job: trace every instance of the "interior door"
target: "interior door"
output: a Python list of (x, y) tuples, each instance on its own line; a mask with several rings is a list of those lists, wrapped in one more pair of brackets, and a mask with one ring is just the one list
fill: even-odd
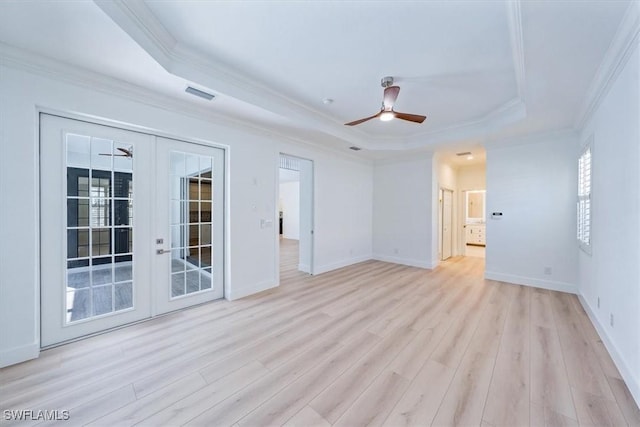
[(306, 159), (298, 158), (299, 162), (300, 180), (300, 185), (299, 232), (299, 260), (298, 269), (303, 272), (313, 274), (313, 256), (314, 234), (314, 194), (313, 161)]
[(442, 212), (442, 260), (446, 260), (452, 256), (452, 244), (453, 238), (452, 234), (453, 216), (453, 191), (444, 189), (442, 195), (443, 195)]
[(106, 330), (170, 311), (223, 297), (224, 233), (224, 151), (218, 148), (163, 138), (136, 132), (43, 114), (41, 118), (40, 141), (41, 347), (48, 346)]
[(158, 137), (156, 143), (156, 159), (155, 180), (156, 186), (155, 219), (155, 263), (156, 302), (154, 315), (221, 298), (224, 293), (224, 207), (224, 149), (171, 139)]
[(41, 118), (40, 160), (41, 276), (41, 343), (43, 347), (108, 329), (151, 316), (150, 293), (150, 258), (148, 242), (152, 233), (148, 219), (151, 215), (152, 190), (151, 181), (145, 178), (150, 170), (154, 136), (43, 114)]

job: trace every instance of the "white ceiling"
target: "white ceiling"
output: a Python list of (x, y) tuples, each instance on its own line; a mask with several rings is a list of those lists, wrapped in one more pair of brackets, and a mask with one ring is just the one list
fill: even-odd
[[(363, 2), (211, 1), (138, 0), (119, 2), (0, 1), (0, 42), (76, 66), (124, 80), (174, 98), (295, 138), (347, 151), (350, 144), (365, 148), (357, 154), (376, 159), (405, 151), (442, 149), (450, 151), (477, 146), (487, 140), (571, 128), (576, 120), (590, 84), (630, 2), (626, 1), (395, 1)], [(423, 125), (396, 120), (385, 123), (376, 120), (351, 128), (342, 124), (378, 112), (382, 96), (381, 77), (391, 74), (401, 88), (395, 110), (428, 116)], [(187, 83), (219, 95), (210, 103), (184, 93)], [(331, 105), (322, 104), (324, 98), (334, 99)]]

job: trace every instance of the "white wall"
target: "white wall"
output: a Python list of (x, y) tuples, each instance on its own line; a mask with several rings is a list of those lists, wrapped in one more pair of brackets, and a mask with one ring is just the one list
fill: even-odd
[[(593, 136), (592, 159), (592, 223), (591, 227), (592, 247), (591, 255), (579, 250), (579, 291), (581, 299), (636, 400), (640, 403), (640, 192), (640, 87), (638, 81), (640, 74), (640, 60), (637, 43), (633, 53), (591, 118), (581, 133), (580, 140), (581, 145)], [(610, 324), (610, 315), (614, 315), (614, 326)]]
[(457, 180), (459, 191), (472, 190), (482, 190), (486, 189), (486, 164), (477, 164), (479, 165), (463, 166), (459, 167), (457, 171)]
[[(0, 67), (0, 153), (0, 200), (4, 201), (0, 214), (0, 367), (37, 356), (39, 350), (38, 203), (38, 108), (69, 114), (74, 113), (91, 118), (102, 118), (116, 123), (135, 125), (156, 133), (223, 144), (229, 146), (229, 191), (226, 274), (226, 298), (236, 298), (277, 285), (277, 227), (260, 228), (261, 218), (277, 222), (278, 155), (283, 145), (282, 139), (250, 128), (230, 125), (228, 121), (178, 103), (178, 108), (166, 99), (112, 79), (55, 64), (55, 74), (29, 62), (25, 65), (3, 58)], [(372, 165), (368, 162), (336, 159), (332, 153), (304, 147), (307, 156), (316, 159), (316, 264), (328, 270), (371, 256)]]
[(280, 195), (281, 207), (283, 214), (283, 237), (289, 239), (299, 240), (300, 214), (300, 182), (287, 182), (280, 184)]
[[(433, 257), (437, 258), (437, 252), (433, 255), (434, 239), (437, 246), (437, 206), (433, 209), (433, 160), (431, 154), (426, 154), (422, 157), (410, 160), (376, 164), (374, 170), (373, 227), (374, 231), (373, 246), (375, 259), (426, 268), (433, 268)], [(435, 196), (437, 201), (437, 183)]]
[[(520, 145), (514, 144), (505, 147), (487, 148), (487, 238), (485, 278), (576, 293), (577, 288), (577, 259), (575, 234), (576, 220), (576, 199), (577, 175), (575, 138), (568, 136), (558, 138), (541, 136), (530, 139), (537, 142)], [(491, 212), (503, 212), (502, 219), (492, 219)], [(551, 274), (545, 274), (545, 267), (551, 267)]]

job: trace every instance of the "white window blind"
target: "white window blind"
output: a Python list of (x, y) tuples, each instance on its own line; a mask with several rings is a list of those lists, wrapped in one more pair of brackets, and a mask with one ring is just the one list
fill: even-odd
[(580, 244), (589, 248), (590, 244), (591, 202), (590, 204), (591, 192), (591, 148), (587, 147), (579, 158), (578, 165), (578, 191), (577, 214), (577, 238)]

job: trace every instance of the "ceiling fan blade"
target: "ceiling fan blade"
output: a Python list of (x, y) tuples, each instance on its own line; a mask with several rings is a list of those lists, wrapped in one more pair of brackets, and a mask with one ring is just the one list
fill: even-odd
[(383, 101), (384, 109), (387, 110), (391, 110), (398, 96), (400, 90), (400, 86), (391, 86), (384, 89)]
[(406, 113), (394, 112), (396, 118), (404, 120), (419, 123), (423, 123), (427, 116), (411, 114)]
[(133, 152), (131, 148), (130, 149), (120, 148), (122, 147), (117, 147), (115, 148), (124, 154), (121, 155), (128, 157), (133, 157)]
[(367, 121), (379, 117), (382, 112), (382, 111), (372, 116), (354, 121), (353, 122), (345, 123), (345, 125), (350, 126), (352, 126), (360, 124)]

